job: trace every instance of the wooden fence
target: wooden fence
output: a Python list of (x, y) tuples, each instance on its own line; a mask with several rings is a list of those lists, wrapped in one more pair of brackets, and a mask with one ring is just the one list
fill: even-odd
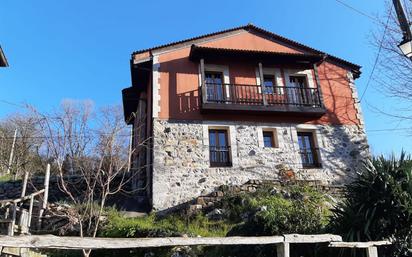
[(340, 248), (358, 248), (365, 249), (368, 257), (378, 257), (377, 247), (390, 244), (388, 241), (368, 242), (342, 242), (342, 238), (338, 235), (326, 234), (314, 235), (286, 234), (288, 235), (276, 236), (254, 237), (178, 237), (152, 238), (104, 238), (70, 237), (62, 237), (49, 235), (27, 236), (0, 236), (0, 246), (3, 248), (28, 248), (51, 249), (70, 249), (74, 250), (91, 249), (114, 249), (137, 248), (182, 246), (194, 246), (203, 245), (207, 246), (230, 245), (276, 245), (278, 257), (290, 257), (290, 244), (296, 244), (303, 243), (307, 244), (314, 243), (329, 243), (329, 247)]
[[(0, 209), (5, 209), (4, 215), (0, 221), (0, 223), (8, 224), (7, 235), (14, 236), (15, 231), (17, 231), (21, 234), (29, 234), (33, 217), (33, 210), (35, 203), (35, 199), (39, 197), (38, 206), (38, 227), (40, 227), (43, 214), (47, 207), (49, 186), (50, 170), (50, 165), (48, 164), (47, 166), (44, 185), (44, 189), (42, 189), (29, 195), (25, 195), (27, 186), (28, 178), (28, 173), (25, 174), (22, 191), (21, 197), (16, 199), (10, 199), (0, 200)], [(28, 209), (23, 208), (26, 201), (29, 201), (29, 205)]]

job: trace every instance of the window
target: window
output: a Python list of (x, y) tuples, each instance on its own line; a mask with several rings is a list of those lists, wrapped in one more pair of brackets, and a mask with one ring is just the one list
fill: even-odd
[(277, 147), (276, 143), (277, 143), (275, 139), (275, 130), (266, 130), (268, 131), (263, 131), (263, 145), (264, 147), (273, 148)]
[(302, 162), (303, 167), (306, 168), (314, 168), (319, 167), (321, 166), (319, 162), (317, 148), (315, 148), (314, 141), (313, 133), (311, 132), (299, 132), (297, 133), (298, 137), (298, 142), (300, 150), (300, 154)]
[(224, 99), (224, 92), (223, 73), (221, 72), (216, 72), (206, 71), (205, 74), (205, 82), (207, 90), (207, 99), (211, 101), (223, 101)]
[(307, 88), (307, 81), (306, 76), (290, 76), (289, 78), (291, 83), (293, 87), (302, 88)]
[(232, 165), (230, 157), (230, 147), (228, 143), (228, 135), (227, 130), (221, 129), (209, 129), (209, 142), (210, 164), (211, 167), (227, 167)]
[(310, 99), (312, 99), (311, 95), (312, 91), (311, 90), (307, 85), (307, 77), (305, 76), (291, 76), (289, 77), (290, 83), (292, 88), (291, 89), (293, 93), (293, 97), (295, 102), (299, 104), (310, 104)]
[(275, 84), (275, 82), (274, 84), (275, 79), (273, 75), (264, 75), (264, 84), (263, 82), (264, 89), (264, 93), (267, 94), (274, 94), (275, 92), (274, 88)]

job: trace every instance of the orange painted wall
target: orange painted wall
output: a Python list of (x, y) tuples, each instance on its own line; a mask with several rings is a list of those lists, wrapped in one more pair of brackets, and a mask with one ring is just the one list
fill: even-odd
[(264, 51), (282, 52), (291, 53), (303, 53), (303, 52), (285, 45), (280, 42), (274, 42), (256, 34), (244, 31), (243, 33), (229, 37), (219, 39), (202, 44), (202, 46), (219, 48), (240, 49), (257, 50)]
[[(358, 124), (360, 123), (356, 116), (355, 104), (346, 74), (347, 70), (330, 63), (325, 62), (319, 66), (318, 70), (321, 87), (323, 94), (325, 107), (327, 108), (327, 113), (319, 119), (314, 120), (303, 115), (287, 116), (274, 114), (256, 115), (252, 115), (240, 112), (237, 114), (200, 114), (199, 83), (199, 65), (189, 60), (190, 47), (189, 47), (159, 55), (160, 69), (160, 109), (159, 118), (164, 119), (187, 120), (235, 120), (269, 122), (289, 122), (308, 123), (331, 124)], [(203, 44), (208, 46), (273, 51), (292, 52), (296, 52), (296, 50), (246, 32), (241, 34)], [(229, 66), (230, 82), (241, 84), (256, 84), (255, 65), (253, 64), (236, 63), (228, 61), (225, 65)]]

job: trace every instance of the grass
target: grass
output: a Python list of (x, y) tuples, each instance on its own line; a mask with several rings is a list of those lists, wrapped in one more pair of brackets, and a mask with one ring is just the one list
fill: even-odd
[(109, 213), (107, 222), (101, 231), (102, 236), (111, 237), (124, 237), (155, 236), (180, 236), (184, 234), (191, 236), (214, 237), (212, 236), (221, 237), (225, 236), (232, 227), (232, 225), (224, 221), (212, 221), (203, 215), (200, 214), (193, 217), (187, 218), (177, 215), (173, 215), (162, 218), (158, 218), (154, 215), (150, 215), (145, 217), (133, 218), (126, 218), (122, 216), (117, 212), (112, 210)]
[(1, 176), (0, 177), (0, 183), (2, 182), (6, 182), (14, 180), (13, 179), (13, 175), (11, 174), (6, 174)]

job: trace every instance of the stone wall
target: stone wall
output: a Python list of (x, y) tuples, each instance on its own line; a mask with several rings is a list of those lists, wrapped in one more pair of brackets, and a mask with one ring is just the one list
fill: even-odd
[[(201, 195), (206, 195), (212, 192), (221, 185), (241, 185), (252, 179), (261, 180), (277, 180), (281, 171), (292, 170), (297, 179), (320, 181), (325, 184), (343, 184), (351, 180), (355, 174), (355, 170), (363, 158), (369, 155), (368, 146), (363, 128), (353, 125), (323, 125), (289, 124), (278, 123), (276, 124), (239, 122), (189, 121), (171, 121), (154, 119), (153, 151), (153, 175), (152, 179), (153, 201), (153, 209), (162, 210), (181, 204)], [(220, 128), (228, 130), (232, 161), (232, 167), (211, 168), (209, 164), (209, 143), (208, 128)], [(316, 143), (320, 150), (320, 160), (323, 168), (311, 169), (303, 169), (299, 153), (299, 146), (297, 140), (297, 131), (308, 131), (313, 132)], [(278, 143), (278, 148), (267, 148), (263, 147), (262, 129), (275, 129)]]
[(236, 195), (243, 193), (253, 193), (259, 190), (270, 188), (273, 191), (282, 192), (284, 187), (296, 185), (309, 187), (328, 196), (336, 202), (345, 197), (345, 186), (339, 185), (322, 185), (319, 181), (307, 180), (294, 180), (290, 181), (284, 180), (250, 180), (242, 185), (233, 185), (231, 186), (223, 185), (216, 189), (216, 191), (204, 196), (199, 196), (179, 209), (191, 214), (201, 211), (208, 212), (219, 206), (221, 200), (225, 197)]
[[(0, 183), (0, 200), (9, 199), (13, 199), (21, 197), (22, 187), (22, 180), (17, 180), (15, 181), (8, 181)], [(49, 197), (50, 201), (57, 201), (64, 198), (65, 194), (60, 190), (58, 183), (58, 177), (52, 176), (49, 183)], [(30, 178), (27, 185), (26, 194), (27, 195), (42, 189), (44, 188), (44, 177), (40, 176)], [(71, 184), (77, 184), (80, 178), (76, 176), (72, 176), (65, 179)]]
[[(15, 181), (8, 181), (0, 183), (0, 200), (9, 199), (15, 199), (21, 197), (22, 187), (22, 180), (17, 180)], [(59, 177), (55, 176), (51, 176), (49, 182), (49, 202), (54, 202), (67, 200), (67, 196), (60, 188), (60, 181)], [(84, 181), (81, 176), (75, 175), (71, 175), (64, 178), (64, 179), (68, 186), (70, 191), (77, 197), (81, 198), (83, 196), (82, 194), (86, 189), (86, 185)], [(28, 195), (44, 188), (44, 177), (40, 176), (36, 176), (29, 179), (26, 191), (26, 195)], [(126, 198), (129, 196), (125, 193), (119, 194), (112, 196), (112, 198), (116, 198), (117, 207), (121, 207), (122, 202), (117, 199), (122, 198)], [(131, 184), (130, 183), (124, 186), (124, 192), (132, 192)], [(114, 179), (113, 184), (114, 185), (123, 178), (119, 177)], [(109, 197), (109, 205), (113, 202)], [(100, 190), (97, 186), (95, 190)]]

